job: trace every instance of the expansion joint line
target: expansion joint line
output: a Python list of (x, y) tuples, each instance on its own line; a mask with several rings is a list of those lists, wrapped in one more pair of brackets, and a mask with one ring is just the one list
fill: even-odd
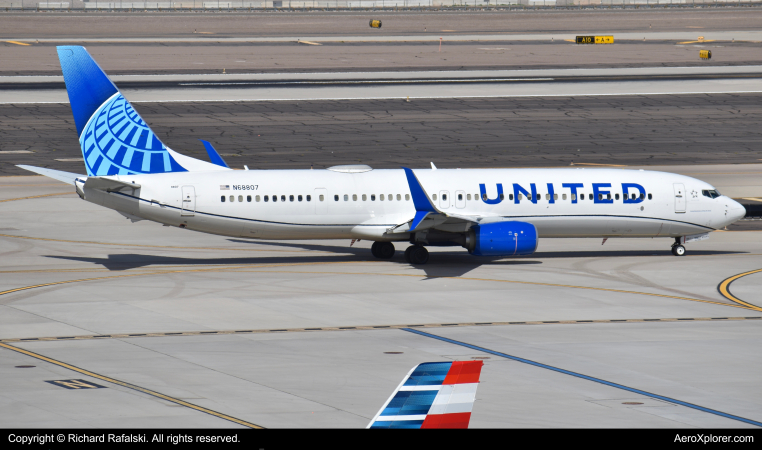
[(211, 415), (249, 428), (260, 429), (265, 428), (263, 427), (198, 405), (197, 405), (142, 387), (89, 371), (30, 351), (13, 346), (4, 343), (0, 343), (0, 347), (26, 355), (79, 373), (88, 376), (123, 387), (141, 392), (145, 394)]

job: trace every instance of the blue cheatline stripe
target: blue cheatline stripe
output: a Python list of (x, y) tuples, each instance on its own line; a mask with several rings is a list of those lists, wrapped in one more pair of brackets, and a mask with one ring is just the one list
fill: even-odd
[(757, 426), (762, 427), (762, 422), (757, 421), (729, 414), (671, 398), (655, 394), (597, 378), (566, 370), (544, 364), (477, 346), (417, 330), (408, 328), (401, 328), (401, 330), (440, 340), (446, 342), (520, 362), (572, 376), (588, 380), (656, 399), (672, 403), (723, 417)]

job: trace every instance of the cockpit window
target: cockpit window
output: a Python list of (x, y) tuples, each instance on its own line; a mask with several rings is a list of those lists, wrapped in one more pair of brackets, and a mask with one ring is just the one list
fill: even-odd
[(720, 197), (721, 194), (716, 190), (702, 190), (702, 194), (706, 197), (712, 198), (712, 199)]

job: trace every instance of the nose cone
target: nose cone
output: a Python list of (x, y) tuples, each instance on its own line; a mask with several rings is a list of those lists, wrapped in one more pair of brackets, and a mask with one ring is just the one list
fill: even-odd
[(745, 207), (741, 204), (730, 198), (726, 198), (727, 216), (728, 224), (733, 223), (741, 219), (746, 216), (746, 211)]

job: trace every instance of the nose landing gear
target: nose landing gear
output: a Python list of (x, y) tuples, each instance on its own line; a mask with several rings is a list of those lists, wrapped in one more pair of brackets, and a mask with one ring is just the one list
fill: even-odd
[(406, 249), (405, 254), (405, 260), (409, 263), (415, 265), (422, 265), (427, 263), (429, 258), (429, 254), (425, 247), (418, 245), (412, 245)]
[(674, 256), (682, 256), (685, 254), (686, 250), (684, 246), (682, 245), (680, 236), (679, 237), (675, 239), (675, 242), (672, 246), (671, 251)]
[(395, 249), (393, 244), (389, 242), (374, 242), (371, 247), (371, 252), (374, 257), (381, 259), (391, 259), (395, 253)]

